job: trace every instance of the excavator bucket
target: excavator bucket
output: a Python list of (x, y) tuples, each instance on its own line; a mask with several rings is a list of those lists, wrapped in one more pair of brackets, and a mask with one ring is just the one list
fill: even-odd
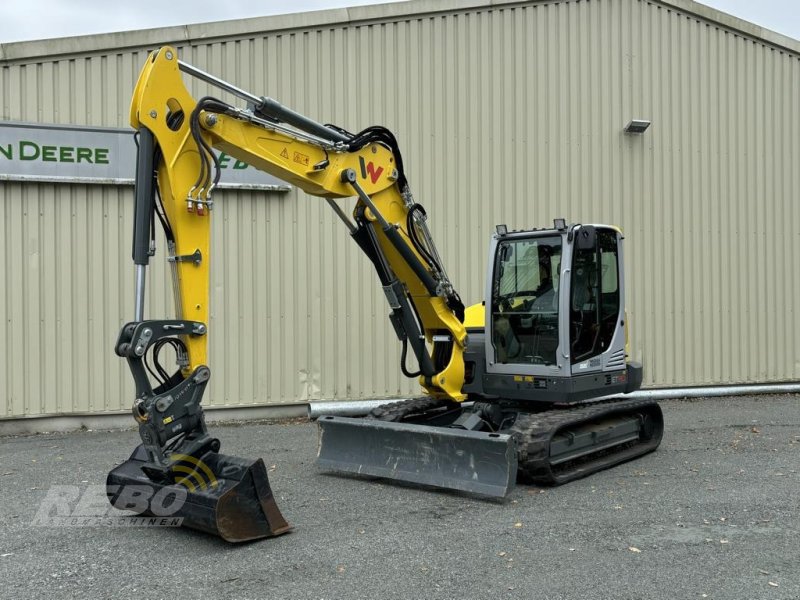
[(329, 416), (323, 416), (318, 419), (319, 432), (318, 465), (323, 470), (373, 476), (468, 492), (488, 497), (503, 498), (514, 487), (517, 473), (517, 452), (515, 440), (509, 435), (377, 420)]
[(180, 525), (218, 536), (229, 542), (241, 542), (280, 535), (292, 529), (282, 515), (273, 497), (263, 459), (249, 460), (209, 451), (200, 458), (184, 455), (171, 455), (176, 464), (172, 468), (173, 481), (155, 482), (142, 468), (148, 459), (145, 449), (140, 444), (128, 460), (111, 471), (107, 479), (107, 494), (111, 503), (118, 509), (132, 511), (143, 516), (162, 518), (173, 524), (179, 519)]

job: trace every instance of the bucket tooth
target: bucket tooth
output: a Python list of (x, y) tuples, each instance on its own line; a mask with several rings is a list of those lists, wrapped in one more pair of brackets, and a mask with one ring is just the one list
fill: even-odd
[(172, 456), (177, 462), (172, 468), (172, 481), (155, 482), (142, 470), (149, 460), (144, 447), (139, 445), (128, 460), (109, 472), (107, 480), (107, 494), (112, 505), (122, 510), (129, 510), (143, 516), (178, 518), (183, 526), (213, 534), (229, 542), (240, 542), (275, 536), (288, 532), (291, 528), (280, 512), (271, 490), (263, 459), (250, 460), (209, 451), (200, 457)]
[(369, 419), (323, 416), (318, 419), (319, 441), (317, 465), (323, 470), (381, 477), (441, 488), (458, 490), (485, 496), (500, 498), (505, 497), (515, 484), (517, 469), (517, 454), (516, 443), (510, 435)]

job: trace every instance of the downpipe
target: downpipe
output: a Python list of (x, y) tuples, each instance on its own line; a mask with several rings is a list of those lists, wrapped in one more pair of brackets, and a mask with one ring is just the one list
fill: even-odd
[[(720, 386), (647, 389), (634, 392), (624, 395), (624, 399), (637, 399), (660, 400), (690, 398), (700, 398), (751, 395), (800, 393), (800, 383), (784, 383), (782, 384), (763, 384)], [(374, 408), (386, 404), (406, 400), (405, 398), (389, 398), (377, 400), (343, 401), (322, 401), (308, 403), (307, 412), (309, 420), (317, 420), (321, 415), (355, 417), (367, 415)], [(594, 399), (593, 401), (610, 399), (619, 396), (613, 395)]]
[(310, 402), (307, 406), (307, 413), (309, 420), (315, 420), (321, 416), (336, 416), (355, 417), (367, 415), (371, 410), (385, 404), (407, 400), (407, 398), (388, 398), (377, 400), (343, 401), (326, 401)]
[(667, 399), (696, 398), (734, 396), (770, 394), (800, 393), (800, 383), (784, 383), (780, 384), (758, 384), (742, 385), (695, 387), (673, 388), (646, 389), (626, 394), (624, 398), (637, 399), (662, 400)]

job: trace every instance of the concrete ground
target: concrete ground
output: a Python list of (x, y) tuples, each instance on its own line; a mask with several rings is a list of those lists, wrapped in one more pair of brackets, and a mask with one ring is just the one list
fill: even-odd
[(136, 431), (90, 431), (0, 438), (0, 598), (168, 598), (383, 599), (396, 598), (701, 599), (800, 599), (800, 397), (787, 395), (662, 402), (666, 420), (665, 438), (657, 453), (559, 488), (541, 489), (519, 485), (504, 503), (487, 501), (465, 495), (319, 473), (314, 465), (317, 426), (306, 423), (213, 427), (227, 454), (264, 457), (280, 508), (296, 529), (288, 536), (235, 546), (187, 529), (33, 526), (32, 521), (52, 485), (76, 485), (82, 491), (103, 483), (107, 471), (138, 443)]

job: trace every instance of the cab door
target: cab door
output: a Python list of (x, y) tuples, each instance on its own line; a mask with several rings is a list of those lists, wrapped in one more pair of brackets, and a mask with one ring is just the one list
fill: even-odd
[(572, 257), (569, 305), (569, 352), (572, 374), (581, 374), (624, 367), (625, 361), (624, 300), (620, 267), (621, 263), (621, 236), (617, 230), (609, 227), (582, 226), (576, 232), (576, 238)]

